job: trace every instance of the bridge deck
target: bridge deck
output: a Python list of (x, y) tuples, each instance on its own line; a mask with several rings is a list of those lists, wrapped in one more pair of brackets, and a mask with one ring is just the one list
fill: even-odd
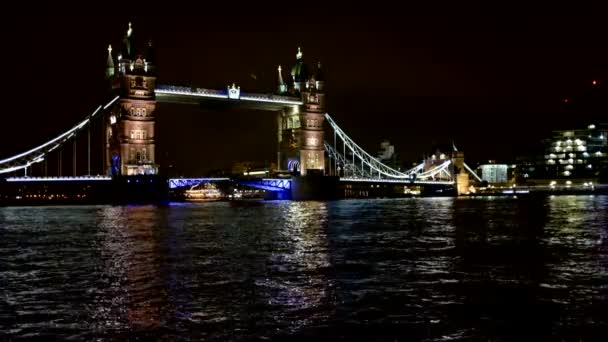
[(340, 180), (342, 182), (350, 182), (373, 183), (387, 183), (398, 184), (429, 185), (452, 185), (456, 183), (453, 181), (428, 180), (418, 180), (412, 181), (408, 179), (393, 179), (371, 178), (361, 178), (341, 177)]
[(286, 96), (281, 96), (272, 94), (250, 93), (241, 92), (237, 95), (229, 95), (227, 90), (220, 90), (171, 86), (160, 86), (155, 90), (157, 101), (163, 103), (172, 103), (196, 105), (204, 103), (229, 105), (256, 109), (277, 111), (286, 107), (303, 104), (299, 97)]

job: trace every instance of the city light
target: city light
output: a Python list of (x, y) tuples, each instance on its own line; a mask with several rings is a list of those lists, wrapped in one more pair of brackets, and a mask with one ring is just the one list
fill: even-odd
[(75, 177), (14, 177), (6, 178), (6, 182), (59, 182), (70, 181), (68, 182), (77, 181), (110, 181), (112, 178), (108, 176), (77, 176)]
[(267, 171), (258, 171), (244, 172), (243, 175), (264, 175), (270, 172), (266, 170)]

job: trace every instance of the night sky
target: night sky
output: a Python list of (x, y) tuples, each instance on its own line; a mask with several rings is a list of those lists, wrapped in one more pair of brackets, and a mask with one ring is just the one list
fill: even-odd
[[(156, 46), (159, 74), (158, 83), (190, 85), (208, 88), (223, 88), (234, 81), (243, 91), (274, 92), (276, 85), (276, 67), (280, 63), (286, 71), (293, 65), (298, 46), (302, 47), (305, 62), (312, 66), (319, 60), (325, 67), (328, 111), (354, 140), (374, 154), (383, 138), (394, 144), (403, 161), (414, 161), (431, 152), (434, 144), (455, 142), (472, 164), (489, 160), (508, 161), (537, 149), (541, 140), (554, 129), (571, 128), (599, 121), (608, 122), (607, 104), (589, 106), (590, 99), (605, 98), (608, 75), (608, 27), (603, 19), (587, 17), (511, 17), (506, 18), (466, 16), (314, 17), (242, 15), (212, 16), (203, 14), (199, 17), (66, 17), (6, 18), (0, 24), (3, 48), (0, 59), (4, 78), (0, 159), (42, 143), (66, 130), (108, 98), (103, 76), (108, 43), (118, 48), (130, 20), (133, 24), (133, 35), (142, 43), (151, 38)], [(198, 174), (214, 168), (225, 168), (240, 160), (275, 161), (276, 151), (275, 114), (267, 112), (229, 111), (160, 104), (157, 113), (157, 159), (163, 168), (172, 165), (178, 174)]]

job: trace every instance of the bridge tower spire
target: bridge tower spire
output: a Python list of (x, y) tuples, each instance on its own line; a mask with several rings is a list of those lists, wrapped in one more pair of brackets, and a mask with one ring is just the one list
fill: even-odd
[(106, 77), (109, 78), (113, 77), (115, 72), (115, 67), (112, 54), (112, 47), (113, 46), (109, 45), (108, 50), (108, 54), (106, 70)]
[(293, 85), (292, 92), (299, 94), (303, 90), (304, 86), (307, 81), (309, 76), (308, 71), (308, 66), (304, 63), (303, 58), (303, 54), (301, 48), (302, 47), (298, 47), (298, 51), (296, 55), (296, 62), (292, 68), (291, 73)]
[(278, 92), (279, 94), (283, 94), (287, 92), (287, 84), (284, 82), (282, 74), (282, 69), (280, 64), (278, 67)]
[(107, 127), (106, 145), (107, 149), (106, 158), (106, 164), (109, 171), (113, 176), (120, 175), (153, 175), (158, 173), (158, 166), (155, 162), (155, 120), (154, 113), (156, 106), (155, 92), (156, 72), (151, 44), (149, 43), (145, 54), (135, 50), (132, 38), (133, 29), (129, 22), (129, 28), (123, 40), (122, 52), (119, 58), (119, 71), (111, 79), (113, 89), (120, 97), (117, 105), (113, 107), (106, 123)]

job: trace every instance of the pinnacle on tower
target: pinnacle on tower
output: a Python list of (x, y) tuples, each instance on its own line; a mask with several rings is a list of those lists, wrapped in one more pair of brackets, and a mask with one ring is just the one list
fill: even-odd
[(325, 81), (325, 76), (322, 68), (320, 60), (317, 64), (317, 66), (315, 74), (315, 80), (318, 81)]
[(282, 69), (280, 65), (278, 67), (278, 90), (279, 94), (285, 93), (287, 90), (287, 86), (283, 79), (282, 74)]
[(294, 90), (299, 91), (303, 88), (308, 80), (309, 75), (308, 68), (303, 61), (303, 56), (302, 51), (300, 47), (298, 47), (298, 52), (295, 57), (297, 58), (296, 62), (292, 68), (291, 72), (292, 80), (294, 83)]
[(115, 69), (115, 68), (112, 55), (112, 48), (110, 44), (108, 47), (108, 54), (106, 70), (106, 77), (110, 78), (111, 77), (114, 75)]
[(284, 85), (285, 83), (282, 76), (282, 69), (280, 65), (278, 67), (278, 82), (279, 86)]
[(325, 77), (323, 70), (321, 66), (321, 62), (319, 61), (317, 65), (317, 66), (314, 77), (316, 89), (320, 91), (322, 91), (324, 87)]
[(155, 51), (152, 40), (148, 40), (147, 48), (145, 57), (145, 61), (147, 64), (147, 68), (148, 72), (154, 72), (156, 69), (156, 56)]
[(134, 47), (132, 33), (132, 26), (130, 21), (129, 23), (129, 27), (126, 34), (123, 39), (122, 50), (122, 58), (126, 60), (130, 60), (134, 57), (134, 53), (133, 49)]

